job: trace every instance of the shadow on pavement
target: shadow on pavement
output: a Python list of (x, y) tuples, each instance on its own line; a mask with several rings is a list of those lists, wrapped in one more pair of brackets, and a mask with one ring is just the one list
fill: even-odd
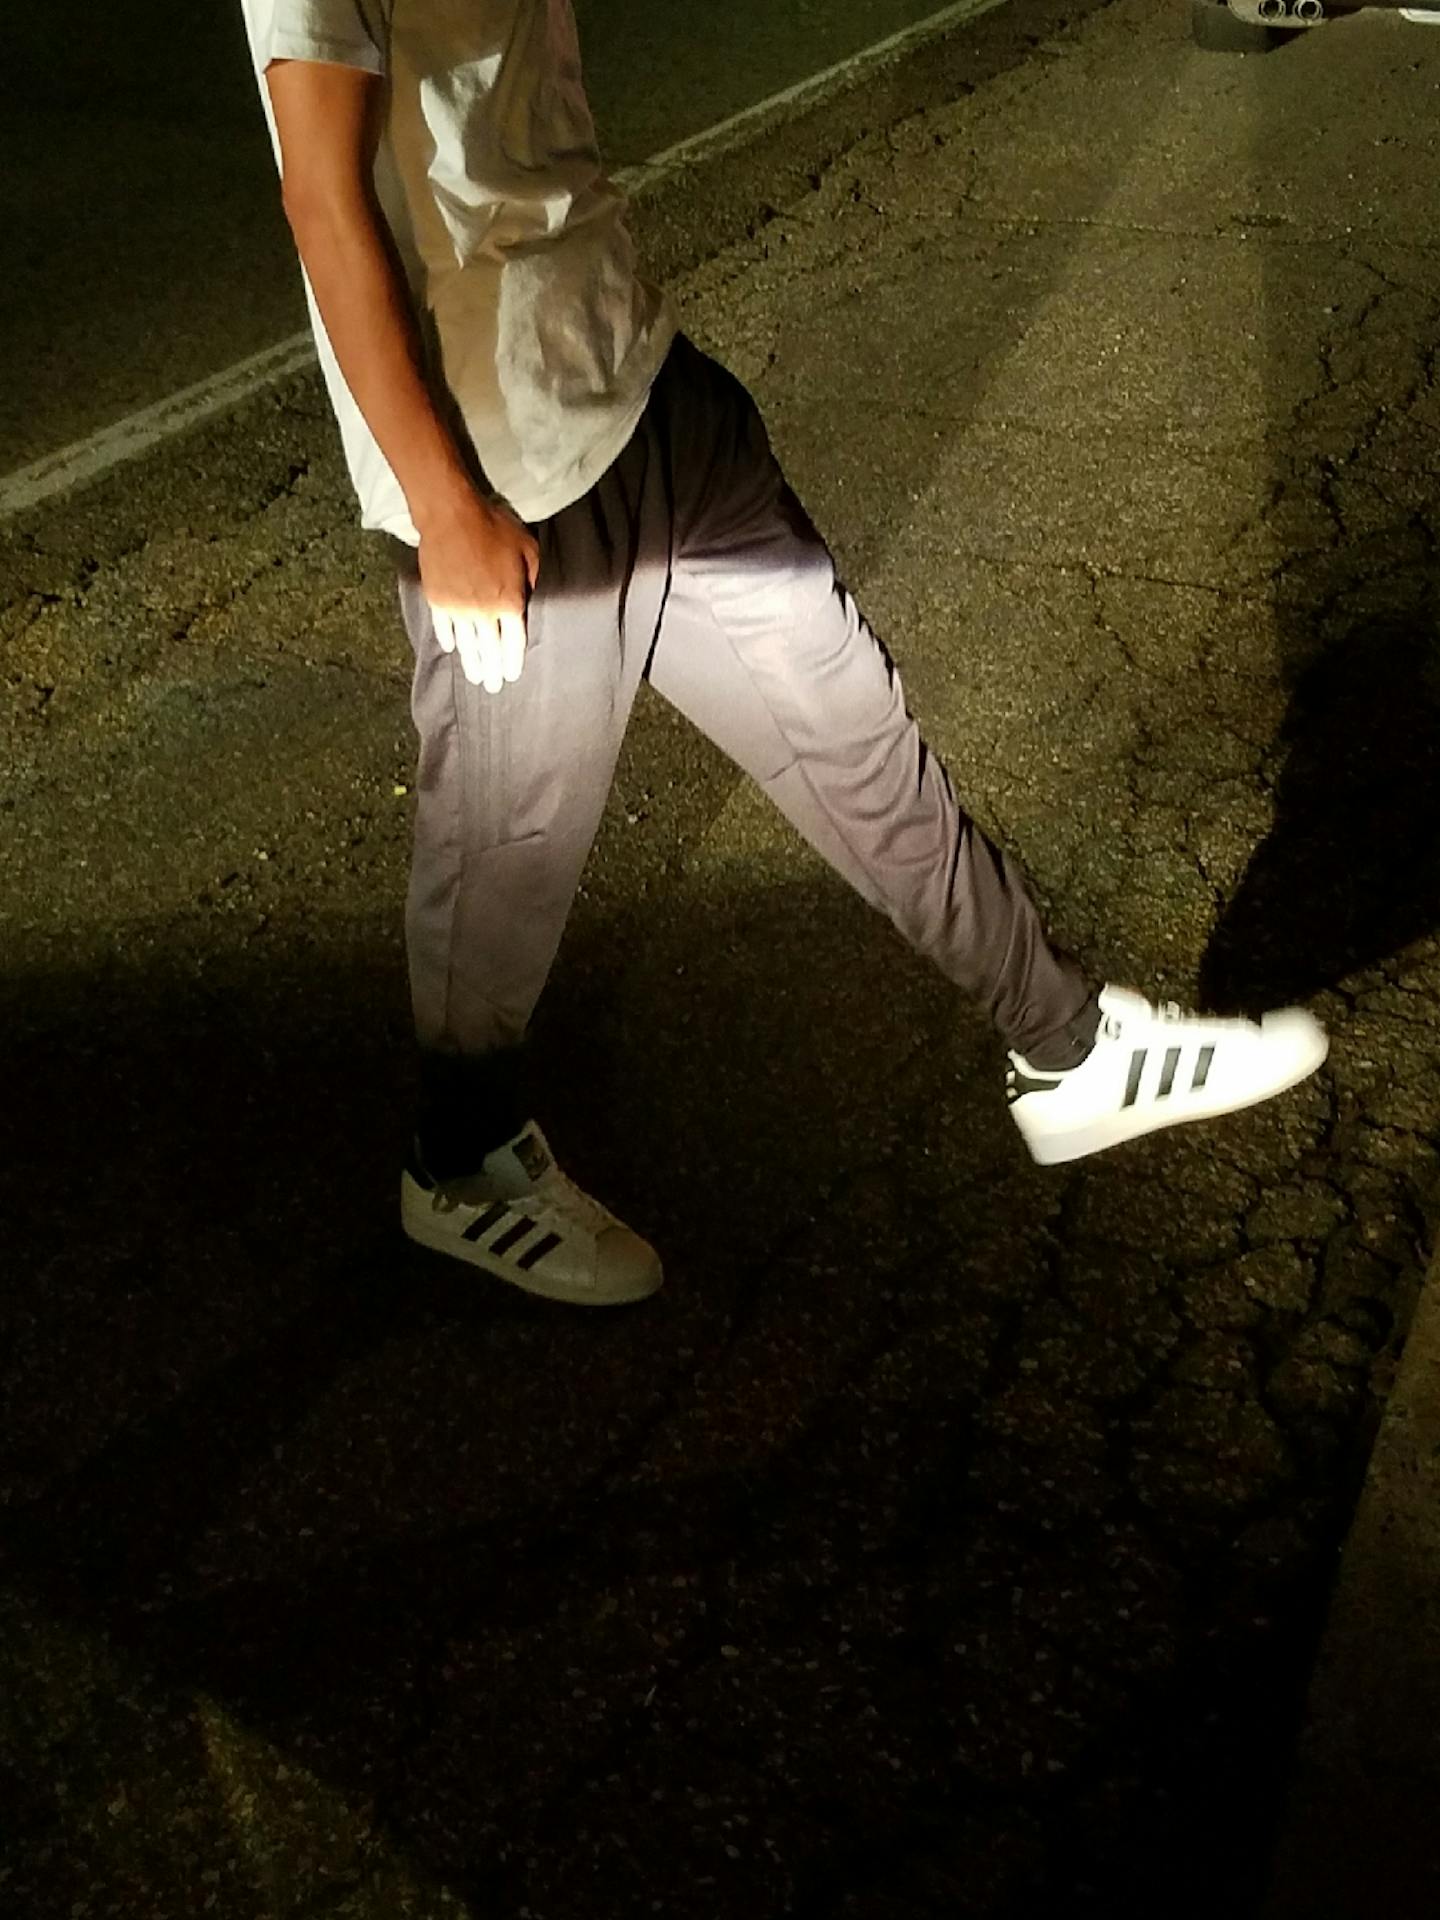
[[(1436, 309), (1432, 288), (1378, 239), (1351, 247), (1333, 235), (1327, 245), (1278, 245), (1264, 250), (1265, 353), (1271, 412), (1268, 433), (1276, 524), (1301, 529), (1272, 574), (1276, 654), (1291, 699), (1272, 753), (1274, 820), (1216, 924), (1202, 968), (1202, 989), (1209, 1005), (1249, 1010), (1308, 997), (1397, 956), (1440, 926), (1440, 633), (1436, 537), (1440, 492), (1432, 420)], [(1296, 158), (1313, 130), (1305, 94), (1287, 83), (1286, 60), (1298, 56), (1344, 69), (1348, 33), (1393, 30), (1398, 54), (1411, 50), (1404, 25), (1372, 16), (1336, 26), (1252, 70), (1254, 217), (1302, 233), (1325, 221)], [(1270, 209), (1260, 182), (1285, 183)]]
[[(1199, 1913), (1218, 1887), (1199, 1867), (1223, 1817), (1230, 1861), (1261, 1854), (1274, 1790), (1271, 1750), (1245, 1724), (1291, 1721), (1342, 1458), (1364, 1416), (1363, 1351), (1284, 1422), (1244, 1376), (1244, 1343), (1214, 1329), (1263, 1317), (1226, 1265), (1258, 1183), (1178, 1139), (1067, 1181), (1031, 1169), (1002, 1119), (995, 1048), (839, 885), (736, 883), (626, 916), (584, 908), (537, 1044), (541, 1110), (573, 1170), (662, 1241), (671, 1285), (647, 1308), (595, 1317), (492, 1294), (402, 1243), (391, 1222), (409, 1076), (400, 960), (390, 933), (362, 925), (5, 984), (6, 1082), (28, 1092), (5, 1116), (7, 1438), (0, 1548), (0, 1758), (20, 1798), (7, 1886), (26, 1915), (66, 1914), (101, 1894), (124, 1912), (297, 1913), (458, 1910), (596, 1917), (771, 1912), (1020, 1915), (1063, 1885), (1067, 1911), (1124, 1911), (1194, 1869)], [(1244, 1166), (1294, 1151), (1264, 1115), (1229, 1145)], [(1265, 1322), (1278, 1352), (1310, 1323), (1292, 1310)], [(1289, 1254), (1272, 1286), (1298, 1287), (1308, 1262)]]
[(1283, 757), (1276, 784), (1274, 823), (1221, 915), (1206, 955), (1201, 986), (1208, 1005), (1255, 1010), (1300, 1000), (1390, 958), (1440, 926), (1440, 642), (1434, 565), (1408, 565), (1375, 582), (1373, 550), (1346, 553), (1355, 584), (1339, 598), (1340, 618), (1287, 620), (1282, 643), (1294, 665), (1293, 692), (1278, 750)]

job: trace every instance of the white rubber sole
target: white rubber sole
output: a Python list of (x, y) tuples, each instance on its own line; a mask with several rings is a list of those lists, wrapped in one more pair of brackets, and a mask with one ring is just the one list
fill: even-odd
[(507, 1264), (436, 1224), (428, 1193), (406, 1172), (401, 1179), (401, 1227), (406, 1236), (420, 1246), (481, 1271), (488, 1276), (535, 1297), (576, 1306), (610, 1306), (630, 1304), (652, 1297), (663, 1285), (663, 1271), (657, 1258), (651, 1270), (637, 1274), (634, 1280), (622, 1286), (601, 1284), (586, 1287), (547, 1277), (540, 1269), (523, 1270)]

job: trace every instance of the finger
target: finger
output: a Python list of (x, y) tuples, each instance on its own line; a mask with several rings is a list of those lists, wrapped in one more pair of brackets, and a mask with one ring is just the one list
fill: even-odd
[(478, 624), (472, 617), (460, 616), (454, 622), (456, 645), (466, 679), (471, 685), (480, 685), (486, 678), (483, 647)]
[(523, 666), (526, 644), (526, 627), (522, 616), (512, 613), (504, 613), (499, 616), (498, 626), (499, 660), (503, 680), (508, 683), (517, 682)]
[(479, 641), (484, 687), (489, 694), (499, 694), (504, 684), (499, 629), (494, 620), (479, 622)]
[(443, 651), (450, 653), (454, 651), (456, 643), (455, 629), (453, 616), (447, 610), (432, 608), (432, 622), (437, 642)]
[(532, 537), (528, 537), (523, 544), (522, 551), (530, 590), (534, 590), (538, 581), (540, 557), (539, 543)]

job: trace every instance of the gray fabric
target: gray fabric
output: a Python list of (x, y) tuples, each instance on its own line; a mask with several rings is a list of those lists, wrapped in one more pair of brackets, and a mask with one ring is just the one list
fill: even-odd
[(642, 674), (743, 768), (838, 872), (987, 1013), (1009, 1046), (1031, 1056), (1071, 1052), (1066, 1030), (1084, 1023), (1093, 992), (1078, 967), (1051, 947), (1016, 870), (959, 809), (948, 778), (908, 714), (894, 665), (835, 576), (830, 555), (779, 471), (751, 396), (726, 372), (682, 338), (670, 353), (633, 440), (599, 483), (571, 507), (535, 528), (542, 555), (522, 679), (495, 697), (466, 683), (457, 659), (436, 645), (413, 554), (402, 565), (400, 599), (416, 659), (412, 706), (420, 741), (417, 826), (406, 926), (417, 1032), (423, 1051), (477, 1059), (519, 1043), (546, 980), (611, 783), (623, 734)]

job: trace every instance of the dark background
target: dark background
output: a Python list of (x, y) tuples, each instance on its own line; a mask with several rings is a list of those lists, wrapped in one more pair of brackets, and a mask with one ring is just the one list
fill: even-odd
[[(0, 17), (0, 239), (4, 289), (0, 310), (0, 476), (284, 340), (306, 324), (298, 279), (274, 191), (273, 167), (249, 64), (239, 0), (90, 0), (81, 5), (22, 5), (15, 0)], [(591, 96), (610, 165), (632, 165), (940, 10), (933, 0), (579, 0), (579, 19)]]

